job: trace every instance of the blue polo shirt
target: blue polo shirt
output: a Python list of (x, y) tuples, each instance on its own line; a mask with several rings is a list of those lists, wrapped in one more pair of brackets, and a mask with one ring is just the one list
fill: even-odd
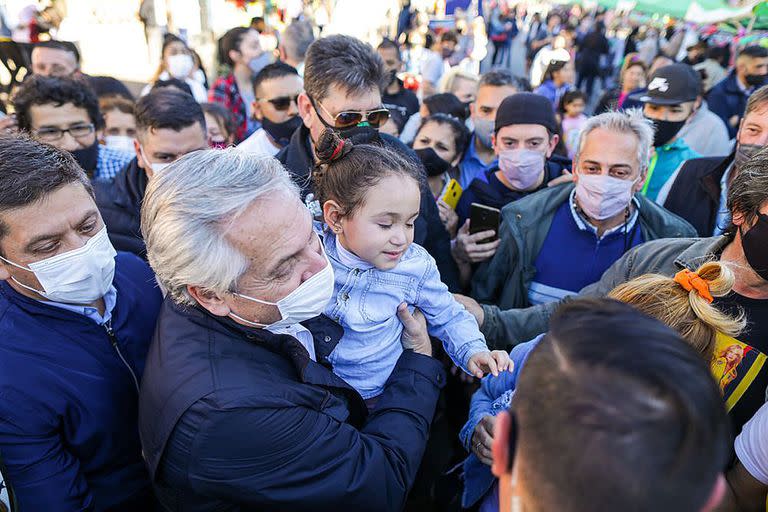
[(607, 231), (598, 237), (596, 228), (584, 220), (575, 207), (575, 190), (569, 200), (561, 205), (556, 212), (549, 231), (534, 264), (536, 273), (529, 287), (528, 298), (531, 305), (557, 301), (567, 296), (577, 294), (582, 288), (599, 280), (604, 272), (629, 249), (644, 242), (643, 236), (638, 222), (638, 202), (634, 202), (635, 208), (627, 222)]
[(487, 165), (478, 155), (475, 148), (475, 135), (473, 134), (468, 147), (460, 164), (460, 174), (459, 183), (462, 189), (466, 190), (475, 178), (486, 182), (485, 171), (491, 168), (499, 166), (497, 157)]

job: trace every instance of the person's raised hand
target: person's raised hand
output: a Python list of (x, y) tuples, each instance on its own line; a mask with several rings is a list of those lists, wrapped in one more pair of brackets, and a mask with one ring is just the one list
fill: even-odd
[(403, 303), (398, 306), (397, 313), (399, 319), (403, 325), (404, 329), (401, 335), (401, 343), (404, 350), (412, 350), (417, 353), (429, 356), (432, 356), (432, 348), (427, 329), (426, 319), (420, 310), (416, 309), (413, 314), (410, 313), (406, 304)]
[(452, 208), (440, 198), (437, 203), (440, 219), (446, 229), (453, 239), (456, 235), (458, 224), (458, 216), (453, 208)]
[(548, 182), (547, 187), (553, 187), (565, 183), (569, 183), (573, 181), (573, 176), (571, 172), (564, 170), (562, 175)]
[(492, 466), (492, 454), (493, 432), (496, 420), (496, 417), (488, 415), (483, 417), (476, 426), (471, 439), (471, 450), (484, 465)]
[(490, 242), (481, 242), (497, 234), (492, 230), (488, 230), (472, 234), (469, 233), (470, 222), (468, 218), (459, 230), (452, 248), (453, 255), (457, 260), (470, 263), (479, 263), (492, 257), (496, 252), (500, 243), (500, 239)]
[(453, 294), (454, 299), (462, 305), (469, 313), (473, 315), (477, 322), (479, 327), (482, 327), (484, 320), (484, 311), (481, 305), (476, 301), (470, 297), (459, 294)]
[(490, 373), (494, 376), (498, 376), (499, 370), (496, 360), (490, 351), (485, 351), (479, 352), (470, 357), (469, 361), (467, 364), (467, 370), (477, 378), (482, 378), (486, 373)]

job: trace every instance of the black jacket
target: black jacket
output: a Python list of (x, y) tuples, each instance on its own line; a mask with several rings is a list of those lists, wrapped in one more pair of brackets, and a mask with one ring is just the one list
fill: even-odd
[(727, 157), (713, 157), (692, 159), (684, 162), (671, 188), (668, 196), (664, 204), (665, 208), (683, 218), (693, 225), (700, 237), (711, 237), (715, 228), (716, 218), (719, 207), (721, 190), (720, 182), (725, 172), (734, 160), (734, 153)]
[(440, 389), (445, 384), (445, 373), (438, 360), (404, 350), (378, 399), (374, 414), (369, 415), (360, 394), (332, 372), (327, 359), (344, 333), (340, 326), (323, 315), (302, 323), (313, 335), (317, 361), (311, 360), (306, 349), (293, 337), (241, 326), (226, 318), (213, 316), (199, 307), (179, 306), (167, 298), (162, 308), (146, 363), (139, 403), (139, 421), (142, 446), (157, 495), (167, 510), (184, 511), (390, 511), (401, 510), (422, 458)]
[[(447, 285), (452, 292), (460, 292), (458, 270), (450, 252), (450, 237), (440, 220), (437, 206), (425, 179), (421, 188), (421, 199), (420, 212), (415, 224), (414, 242), (424, 247), (435, 260), (443, 282)], [(279, 152), (276, 157), (291, 173), (296, 183), (301, 187), (303, 198), (312, 191), (311, 170), (314, 165), (310, 143), (309, 130), (303, 125), (292, 135), (290, 144)], [(379, 134), (384, 145), (399, 152), (418, 162), (414, 152), (397, 139), (385, 134)]]
[(148, 181), (145, 171), (138, 166), (135, 156), (111, 181), (97, 181), (93, 182), (96, 198), (96, 202), (107, 228), (110, 240), (117, 251), (131, 252), (146, 260), (146, 249), (141, 232), (140, 217), (140, 210)]

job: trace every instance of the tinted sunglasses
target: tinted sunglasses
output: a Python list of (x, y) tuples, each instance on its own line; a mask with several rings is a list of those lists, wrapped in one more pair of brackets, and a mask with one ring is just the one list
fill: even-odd
[(323, 118), (317, 110), (317, 104), (324, 111), (326, 115), (334, 120), (333, 128), (340, 129), (348, 128), (359, 125), (366, 122), (374, 128), (378, 128), (385, 124), (391, 115), (388, 109), (383, 108), (367, 111), (343, 111), (334, 116), (319, 102), (309, 97), (311, 103), (320, 117), (322, 122)]
[(291, 104), (297, 102), (298, 95), (294, 96), (284, 96), (278, 97), (271, 99), (260, 99), (257, 101), (265, 101), (271, 103), (276, 110), (281, 111), (285, 111), (289, 109)]

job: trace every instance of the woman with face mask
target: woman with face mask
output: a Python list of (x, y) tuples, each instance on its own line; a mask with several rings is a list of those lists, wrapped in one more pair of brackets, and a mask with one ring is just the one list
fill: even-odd
[(253, 105), (255, 97), (252, 85), (252, 80), (265, 66), (273, 61), (273, 54), (263, 49), (260, 40), (259, 34), (255, 29), (241, 27), (237, 27), (228, 31), (219, 41), (219, 62), (231, 67), (231, 72), (218, 78), (209, 92), (208, 101), (222, 104), (231, 112), (237, 126), (234, 143), (238, 144), (258, 129), (261, 125), (253, 116)]
[(433, 195), (437, 199), (441, 220), (451, 235), (455, 235), (458, 222), (458, 217), (452, 208), (442, 200), (443, 192), (451, 179), (459, 180), (460, 175), (459, 164), (469, 141), (469, 133), (464, 124), (456, 118), (445, 114), (433, 114), (424, 120), (414, 139), (413, 148), (426, 170), (428, 184)]
[(192, 51), (183, 40), (171, 34), (167, 34), (164, 39), (162, 50), (162, 59), (155, 74), (148, 85), (142, 91), (142, 96), (150, 92), (154, 83), (171, 79), (176, 79), (184, 82), (189, 86), (196, 101), (200, 103), (207, 101), (207, 92), (204, 85), (205, 79), (203, 72), (196, 64)]

